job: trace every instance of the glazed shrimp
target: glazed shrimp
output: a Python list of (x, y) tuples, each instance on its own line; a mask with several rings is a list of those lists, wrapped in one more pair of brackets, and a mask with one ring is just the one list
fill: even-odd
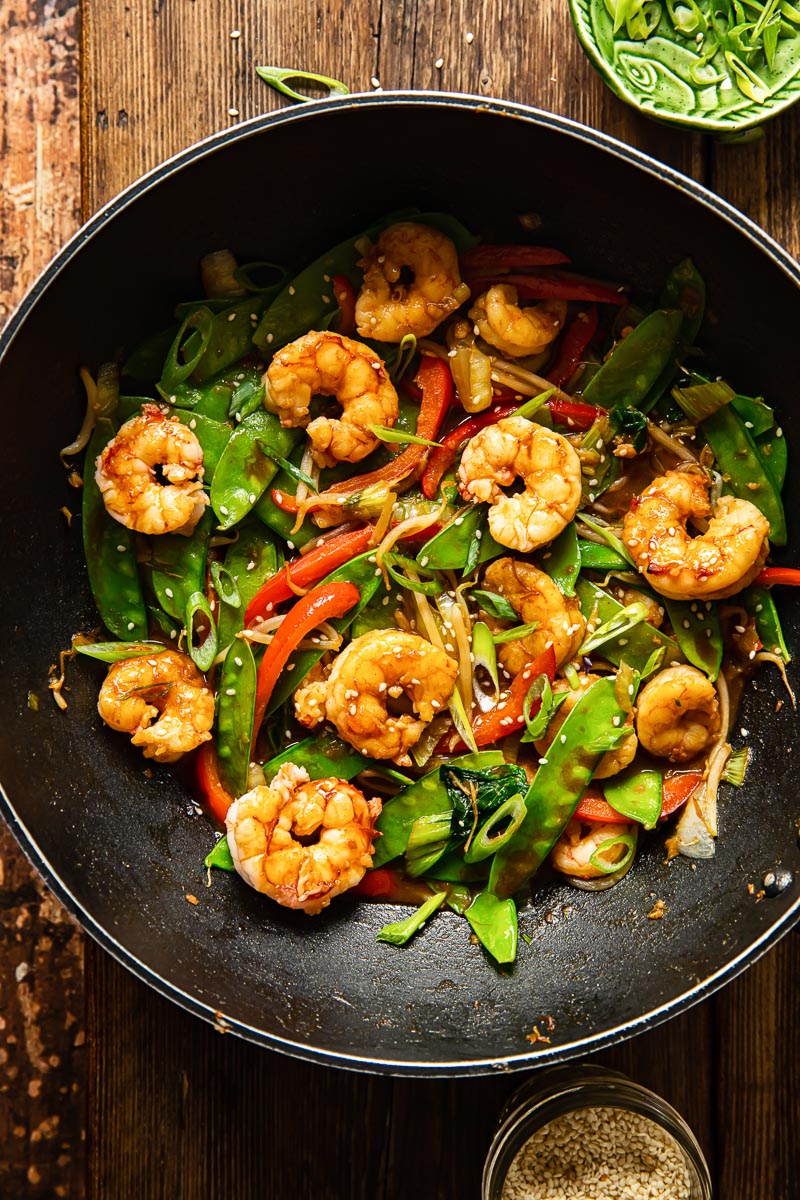
[(169, 418), (157, 404), (144, 404), (141, 413), (126, 422), (97, 458), (95, 477), (109, 515), (123, 525), (140, 533), (154, 535), (169, 533), (191, 534), (208, 503), (208, 498), (203, 491), (203, 451), (194, 433), (176, 418)]
[[(461, 281), (456, 250), (452, 241), (433, 227), (412, 222), (400, 222), (385, 229), (360, 264), (364, 270), (363, 283), (356, 302), (356, 323), (360, 335), (396, 344), (411, 333), (418, 338), (427, 337), (444, 320), (469, 298), (469, 288)], [(404, 271), (413, 275), (413, 282), (404, 282)]]
[[(357, 749), (375, 759), (391, 759), (401, 765), (410, 765), (409, 748), (416, 744), (428, 724), (447, 707), (458, 673), (458, 664), (444, 652), (418, 635), (394, 629), (372, 631), (353, 640), (334, 662), (325, 691), (325, 716), (334, 724), (342, 738)], [(389, 712), (390, 701), (400, 701), (404, 696), (413, 711)], [(302, 698), (296, 713), (301, 720), (309, 708)], [(319, 693), (313, 698), (319, 704)]]
[[(536, 751), (544, 757), (560, 731), (567, 717), (579, 699), (592, 683), (596, 682), (601, 676), (593, 674), (579, 674), (579, 688), (572, 689), (566, 679), (558, 680), (553, 686), (553, 694), (558, 695), (567, 692), (567, 698), (560, 706), (548, 724), (545, 736), (535, 742)], [(594, 778), (599, 779), (608, 778), (620, 772), (633, 761), (638, 745), (634, 724), (634, 717), (631, 711), (626, 720), (625, 725), (630, 728), (630, 734), (616, 748), (603, 755), (594, 773)]]
[[(380, 441), (367, 428), (371, 424), (393, 427), (398, 417), (398, 397), (384, 364), (370, 347), (336, 333), (312, 331), (278, 351), (263, 378), (265, 389), (265, 407), (277, 414), (285, 427), (307, 427), (315, 462), (322, 467), (330, 467), (339, 462), (359, 462), (376, 448)], [(309, 407), (314, 395), (333, 396), (343, 409), (340, 418), (321, 416), (309, 421)]]
[(641, 744), (651, 753), (677, 763), (687, 762), (704, 752), (720, 732), (720, 711), (715, 687), (702, 672), (689, 665), (678, 665), (662, 670), (643, 687), (638, 697), (636, 727)]
[(501, 663), (510, 674), (515, 675), (550, 645), (554, 648), (557, 668), (574, 657), (585, 633), (586, 623), (576, 597), (567, 598), (549, 576), (531, 564), (506, 557), (491, 562), (484, 575), (484, 587), (505, 597), (526, 624), (538, 623), (538, 628), (526, 637), (502, 644), (497, 648)]
[[(715, 600), (731, 596), (748, 586), (760, 571), (768, 552), (769, 522), (752, 502), (728, 496), (719, 498), (713, 517), (709, 496), (709, 485), (705, 477), (694, 473), (670, 471), (658, 477), (634, 500), (624, 520), (622, 538), (637, 567), (656, 591), (669, 598)], [(686, 530), (687, 520), (708, 520), (707, 531), (693, 538)]]
[(316, 915), (341, 893), (358, 884), (372, 863), (373, 841), (376, 835), (375, 824), (381, 810), (380, 799), (366, 800), (362, 792), (344, 780), (333, 778), (310, 781), (306, 770), (288, 762), (282, 766), (270, 785), (256, 787), (232, 803), (226, 816), (227, 841), (237, 872), (249, 885), (287, 907)]
[[(577, 453), (563, 436), (521, 417), (512, 415), (478, 432), (465, 446), (458, 473), (459, 491), (466, 500), (489, 502), (489, 526), (491, 534), (502, 545), (526, 554), (555, 539), (573, 517), (581, 502), (581, 467)], [(521, 494), (505, 495), (501, 488), (511, 486), (517, 477), (526, 485)]]
[(600, 878), (608, 874), (608, 870), (600, 870), (590, 861), (605, 843), (616, 842), (607, 846), (599, 857), (612, 869), (615, 861), (622, 861), (628, 850), (627, 845), (618, 840), (623, 836), (630, 835), (634, 830), (634, 826), (620, 823), (608, 824), (583, 823), (578, 819), (573, 819), (568, 824), (551, 851), (551, 862), (556, 870), (574, 878), (587, 879)]
[(545, 300), (532, 307), (523, 308), (519, 306), (517, 288), (506, 284), (499, 284), (492, 287), (475, 301), (468, 314), (476, 327), (476, 332), (488, 343), (510, 357), (522, 357), (540, 353), (555, 340), (563, 326), (567, 311), (567, 303), (562, 300)]
[(210, 739), (214, 716), (214, 695), (188, 655), (170, 649), (155, 654), (123, 660), (111, 665), (99, 693), (98, 710), (105, 723), (117, 731), (131, 733), (133, 745), (143, 747), (144, 756), (165, 763), (173, 762)]

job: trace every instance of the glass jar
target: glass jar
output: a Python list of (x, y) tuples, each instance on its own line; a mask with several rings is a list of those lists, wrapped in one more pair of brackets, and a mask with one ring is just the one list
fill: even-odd
[(518, 1152), (535, 1133), (557, 1118), (580, 1109), (595, 1108), (617, 1108), (640, 1114), (659, 1126), (669, 1136), (685, 1163), (690, 1181), (690, 1190), (687, 1196), (675, 1200), (712, 1200), (712, 1186), (708, 1166), (694, 1134), (679, 1113), (654, 1093), (618, 1072), (589, 1064), (552, 1068), (536, 1074), (514, 1093), (501, 1111), (496, 1132), (485, 1163), (482, 1182), (482, 1200), (501, 1200), (506, 1177)]

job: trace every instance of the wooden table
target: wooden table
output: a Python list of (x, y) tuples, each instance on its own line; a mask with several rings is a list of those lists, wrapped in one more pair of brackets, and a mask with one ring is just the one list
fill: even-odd
[[(638, 117), (603, 88), (573, 38), (564, 1), (398, 0), (239, 0), (61, 0), (43, 5), (6, 0), (0, 11), (0, 187), (0, 320), (77, 223), (141, 173), (192, 141), (280, 103), (252, 72), (258, 63), (295, 65), (341, 77), (355, 90), (406, 87), (463, 91), (520, 100), (584, 121), (648, 151), (719, 191), (796, 253), (799, 249), (800, 106), (771, 124), (759, 142), (733, 147), (668, 130)], [(85, 938), (31, 872), (6, 831), (0, 834), (0, 1196), (51, 1197), (314, 1200), (415, 1195), (424, 1200), (478, 1197), (481, 1166), (500, 1105), (519, 1077), (426, 1082), (361, 1076), (309, 1066), (221, 1036), (150, 992)], [(684, 1113), (702, 1141), (724, 1200), (789, 1200), (800, 1193), (798, 990), (800, 986), (800, 942), (793, 934), (728, 989), (667, 1025), (597, 1057), (659, 1091)]]

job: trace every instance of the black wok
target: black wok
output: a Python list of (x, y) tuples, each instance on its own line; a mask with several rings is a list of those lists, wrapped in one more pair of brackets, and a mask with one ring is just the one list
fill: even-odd
[[(254, 1041), (301, 1057), (366, 1070), (432, 1075), (482, 1072), (568, 1058), (646, 1029), (705, 997), (753, 961), (796, 921), (800, 907), (797, 884), (759, 904), (746, 888), (773, 867), (798, 868), (794, 713), (789, 703), (774, 713), (780, 686), (768, 667), (748, 692), (738, 721), (755, 753), (744, 794), (723, 788), (718, 855), (692, 869), (686, 859), (665, 867), (661, 837), (652, 836), (625, 882), (608, 892), (587, 895), (556, 884), (535, 887), (532, 907), (521, 916), (522, 948), (514, 970), (497, 971), (457, 917), (444, 913), (404, 951), (374, 941), (388, 909), (343, 898), (315, 919), (280, 910), (231, 877), (217, 874), (209, 890), (201, 864), (213, 833), (177, 776), (159, 767), (152, 772), (126, 739), (103, 728), (95, 709), (100, 673), (86, 662), (69, 669), (69, 710), (59, 713), (46, 693), (47, 668), (75, 631), (97, 624), (83, 566), (78, 521), (70, 529), (58, 509), (78, 509), (79, 497), (67, 485), (56, 451), (73, 437), (82, 409), (76, 368), (129, 351), (144, 335), (168, 323), (173, 303), (195, 293), (199, 255), (229, 245), (240, 260), (267, 259), (299, 265), (381, 213), (407, 205), (450, 210), (478, 230), (514, 234), (513, 214), (533, 210), (543, 217), (546, 241), (570, 252), (580, 270), (632, 282), (641, 293), (655, 292), (669, 267), (690, 253), (709, 282), (709, 315), (703, 337), (713, 365), (738, 385), (775, 403), (791, 445), (800, 445), (795, 392), (800, 273), (794, 261), (741, 215), (690, 181), (602, 135), (547, 114), (469, 97), (415, 94), (360, 97), (313, 104), (252, 121), (192, 148), (134, 185), (93, 219), (52, 263), (10, 323), (0, 343), (0, 388), (5, 412), (0, 475), (4, 568), (0, 590), (3, 716), (0, 751), (4, 814), (24, 849), (54, 891), (102, 946), (164, 995)], [(799, 565), (798, 474), (792, 470), (787, 495), (793, 541), (780, 559)], [(791, 594), (781, 597), (789, 645), (800, 646), (798, 608)], [(524, 1035), (547, 1014), (554, 1019), (551, 1046), (532, 1046)], [(656, 897), (668, 906), (665, 920), (646, 918)], [(492, 180), (490, 161), (508, 168)]]

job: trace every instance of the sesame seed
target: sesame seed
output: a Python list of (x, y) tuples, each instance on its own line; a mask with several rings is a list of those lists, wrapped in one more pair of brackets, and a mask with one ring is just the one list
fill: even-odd
[(370, 82), (373, 88), (378, 88), (381, 86), (378, 77), (373, 75)]
[(172, 589), (170, 588), (165, 588), (165, 593), (167, 597), (171, 599), (174, 597), (174, 593)]
[(124, 544), (118, 544), (116, 548), (118, 552), (125, 552), (126, 548)]
[(243, 664), (242, 659), (237, 656), (237, 657), (234, 658), (234, 662), (238, 667), (242, 667)]
[(426, 556), (420, 560), (420, 564), (423, 568), (426, 567), (430, 559)]
[(435, 60), (434, 65), (436, 69), (441, 70), (444, 65), (444, 58), (440, 57)]
[(195, 418), (192, 418), (189, 423), (189, 427), (193, 430), (197, 428), (196, 427), (197, 423)]
[(235, 694), (235, 688), (227, 688), (225, 694), (229, 696), (234, 696)]
[(256, 322), (258, 321), (258, 317), (257, 313), (253, 312), (252, 311), (249, 315), (251, 321)]
[(249, 561), (246, 566), (246, 570), (249, 572), (255, 569), (255, 561)]
[(254, 493), (250, 493), (249, 496), (249, 503), (253, 505), (256, 501), (256, 496)]
[(271, 332), (267, 334), (267, 339), (268, 345), (272, 343), (274, 339), (274, 335)]
[(296, 548), (294, 543), (290, 540), (287, 540), (287, 547), (292, 550)]
[(290, 296), (294, 296), (296, 291), (296, 290), (293, 285), (290, 285), (288, 289), (288, 293)]
[(566, 744), (567, 740), (567, 735), (562, 733), (559, 740), (560, 740), (561, 744)]
[[(235, 107), (231, 107), (228, 111), (229, 116), (234, 117), (239, 116), (239, 109)], [(233, 319), (231, 316), (227, 319)]]
[(219, 510), (222, 515), (227, 516), (228, 514), (228, 509), (221, 505)]
[(131, 631), (135, 628), (135, 624), (133, 621), (129, 621), (127, 625), (128, 630)]
[(465, 37), (467, 44), (472, 44), (474, 37), (474, 32), (468, 31)]
[(169, 634), (170, 638), (174, 640), (176, 637), (177, 639), (178, 634), (177, 630), (173, 629), (172, 629)]
[(233, 39), (238, 39), (241, 35), (239, 29), (235, 29), (230, 32), (230, 37)]

